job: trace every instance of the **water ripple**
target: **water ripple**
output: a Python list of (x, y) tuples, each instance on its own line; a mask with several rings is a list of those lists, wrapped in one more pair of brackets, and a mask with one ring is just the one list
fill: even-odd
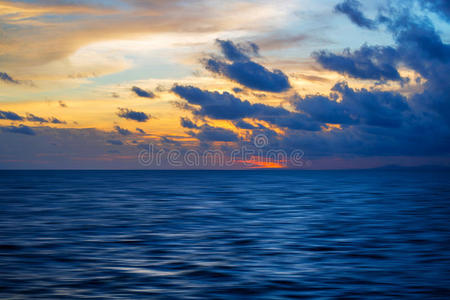
[(66, 299), (231, 299), (283, 299), (302, 298), (389, 299), (396, 298), (419, 299), (449, 299), (450, 292), (450, 174), (426, 172), (341, 171), (337, 172), (281, 171), (271, 171), (38, 171), (0, 171), (0, 298)]

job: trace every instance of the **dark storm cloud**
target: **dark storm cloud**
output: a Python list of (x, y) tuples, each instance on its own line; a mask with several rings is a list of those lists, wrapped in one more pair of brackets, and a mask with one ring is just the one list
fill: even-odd
[(448, 84), (450, 71), (450, 45), (442, 41), (440, 36), (429, 19), (425, 17), (420, 17), (413, 14), (409, 11), (394, 11), (390, 15), (382, 20), (392, 34), (396, 43), (396, 50), (398, 54), (400, 64), (419, 73), (424, 80), (422, 84), (423, 92), (415, 95), (411, 97), (412, 105), (426, 113), (433, 112), (450, 124), (450, 85)]
[(200, 127), (188, 118), (181, 117), (180, 119), (180, 123), (183, 128), (193, 129), (197, 129)]
[(143, 112), (139, 112), (135, 111), (125, 108), (118, 108), (119, 110), (120, 111), (116, 114), (120, 117), (125, 119), (134, 120), (138, 122), (145, 122), (149, 120), (150, 119), (150, 115), (148, 115)]
[(122, 127), (115, 125), (117, 126), (114, 126), (115, 131), (121, 135), (126, 136), (131, 135), (131, 131), (128, 130), (124, 128), (120, 128)]
[(292, 99), (291, 104), (300, 112), (306, 113), (309, 117), (323, 124), (330, 123), (342, 125), (342, 129), (316, 133), (301, 131), (289, 131), (283, 138), (284, 147), (299, 147), (316, 155), (335, 155), (341, 153), (363, 155), (441, 155), (450, 153), (450, 87), (449, 83), (450, 65), (450, 46), (444, 42), (428, 18), (418, 16), (403, 7), (397, 11), (391, 7), (379, 21), (392, 34), (395, 44), (391, 46), (363, 46), (355, 51), (346, 50), (342, 55), (321, 51), (313, 55), (323, 67), (360, 79), (387, 80), (396, 80), (408, 84), (407, 80), (401, 78), (397, 70), (400, 66), (417, 72), (423, 80), (416, 80), (423, 91), (407, 97), (395, 92), (377, 90), (376, 85), (370, 89), (352, 89), (345, 83), (336, 83), (330, 96), (312, 95)]
[[(324, 51), (319, 51), (312, 54), (323, 67), (354, 78), (379, 81), (397, 81), (404, 85), (409, 85), (408, 78), (402, 78), (398, 70), (399, 67), (410, 69), (419, 74), (422, 80), (417, 81), (423, 91), (407, 97), (394, 91), (383, 91), (377, 86), (377, 82), (370, 88), (354, 89), (344, 82), (339, 82), (333, 87), (329, 96), (319, 95), (295, 96), (290, 102), (296, 111), (289, 111), (281, 107), (272, 107), (262, 104), (253, 104), (226, 92), (222, 93), (202, 90), (191, 86), (175, 86), (172, 91), (188, 102), (194, 115), (216, 119), (231, 120), (236, 127), (257, 132), (259, 128), (243, 120), (245, 118), (265, 121), (286, 130), (284, 134), (271, 136), (270, 145), (278, 145), (284, 149), (300, 149), (317, 156), (340, 155), (378, 156), (397, 155), (444, 155), (450, 153), (450, 89), (449, 81), (450, 67), (450, 46), (444, 42), (428, 19), (416, 16), (409, 11), (390, 9), (386, 15), (377, 19), (377, 24), (364, 17), (362, 13), (358, 16), (359, 6), (357, 2), (347, 1), (337, 9), (352, 17), (357, 25), (372, 29), (381, 24), (392, 34), (395, 43), (391, 46), (374, 46), (364, 45), (355, 51), (347, 50), (340, 54)], [(208, 63), (209, 68), (220, 70), (226, 66), (250, 61), (251, 54), (241, 51), (231, 43), (221, 43), (222, 52), (229, 62), (213, 58)], [(204, 141), (208, 140), (199, 134), (209, 129), (205, 125), (200, 127), (199, 132), (191, 134)], [(319, 130), (330, 126), (327, 124), (339, 124), (341, 128), (330, 130)]]
[(0, 111), (0, 119), (2, 119), (14, 121), (22, 121), (23, 119), (24, 118), (15, 113), (10, 111)]
[(0, 81), (2, 81), (8, 83), (15, 84), (19, 84), (19, 81), (16, 80), (11, 77), (11, 76), (4, 72), (0, 72)]
[(263, 66), (251, 60), (248, 54), (257, 55), (259, 50), (255, 44), (249, 44), (248, 48), (237, 45), (230, 41), (217, 40), (225, 59), (222, 59), (214, 57), (207, 58), (202, 61), (206, 69), (214, 73), (224, 76), (249, 88), (262, 91), (273, 92), (282, 92), (287, 90), (291, 87), (287, 76), (282, 71), (278, 70), (270, 71)]
[(226, 129), (218, 127), (214, 127), (209, 125), (204, 125), (202, 126), (201, 126), (198, 133), (192, 133), (192, 135), (202, 142), (213, 142), (217, 141), (228, 142), (234, 142), (238, 141), (238, 136), (233, 131)]
[(27, 126), (23, 125), (18, 125), (20, 126), (14, 126), (0, 127), (0, 130), (4, 131), (2, 132), (7, 132), (20, 134), (27, 135), (35, 135), (35, 133), (33, 129)]
[(133, 85), (132, 90), (137, 96), (145, 98), (154, 98), (155, 96), (155, 94), (153, 92), (149, 91), (147, 91), (136, 86), (134, 86)]
[[(335, 54), (323, 51), (315, 53), (316, 60), (324, 67), (356, 78), (382, 80), (401, 80), (397, 70), (400, 65), (419, 73), (423, 80), (417, 82), (422, 82), (423, 92), (411, 97), (411, 103), (418, 109), (436, 113), (450, 124), (450, 87), (449, 83), (450, 65), (450, 45), (444, 42), (429, 18), (415, 15), (412, 11), (404, 7), (397, 10), (391, 7), (383, 17), (379, 19), (379, 23), (384, 25), (394, 38), (395, 46), (391, 47), (373, 46), (364, 46), (353, 52), (348, 50), (342, 54)], [(435, 2), (421, 1), (422, 4), (435, 8), (440, 7), (445, 10), (449, 6), (439, 1)]]
[(313, 56), (322, 67), (356, 78), (378, 80), (391, 80), (398, 81), (403, 80), (396, 68), (396, 65), (399, 60), (398, 52), (393, 47), (375, 46), (369, 46), (365, 45), (359, 49), (353, 52), (347, 49), (341, 54), (336, 54), (326, 51), (320, 51), (313, 53)]
[(193, 105), (200, 105), (199, 109), (192, 112), (199, 116), (225, 120), (238, 120), (244, 118), (253, 118), (266, 121), (281, 127), (285, 127), (293, 129), (316, 130), (320, 129), (317, 123), (312, 120), (309, 120), (307, 116), (303, 114), (291, 112), (281, 107), (274, 107), (259, 103), (253, 104), (246, 100), (242, 100), (227, 92), (221, 93), (204, 90), (191, 86), (177, 86), (172, 89), (173, 92)]
[(356, 0), (347, 0), (335, 6), (335, 11), (346, 15), (352, 22), (361, 27), (369, 29), (376, 29), (377, 25), (376, 22), (364, 16), (363, 12), (361, 10), (361, 3)]

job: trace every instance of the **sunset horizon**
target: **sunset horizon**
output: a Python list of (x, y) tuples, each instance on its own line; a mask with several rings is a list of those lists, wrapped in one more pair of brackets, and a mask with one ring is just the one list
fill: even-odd
[(450, 0), (33, 0), (0, 0), (0, 299), (259, 299), (263, 300), (282, 299), (450, 299)]

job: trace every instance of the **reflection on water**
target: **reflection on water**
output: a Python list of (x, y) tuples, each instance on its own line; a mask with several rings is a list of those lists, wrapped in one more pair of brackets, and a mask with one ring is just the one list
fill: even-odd
[(442, 172), (328, 171), (284, 171), (75, 171), (0, 171), (0, 298), (74, 298), (172, 299), (183, 298), (243, 299), (306, 298), (380, 298), (447, 299), (450, 293), (450, 174)]

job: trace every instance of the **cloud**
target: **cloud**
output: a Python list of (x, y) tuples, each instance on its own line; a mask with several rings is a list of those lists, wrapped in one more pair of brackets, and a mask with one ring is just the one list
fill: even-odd
[(66, 124), (66, 121), (63, 121), (56, 118), (55, 117), (51, 117), (50, 119), (49, 117), (49, 122), (55, 124)]
[(251, 60), (248, 54), (256, 55), (258, 52), (258, 47), (254, 44), (250, 44), (246, 49), (244, 46), (236, 45), (230, 41), (217, 40), (225, 59), (223, 59), (212, 57), (202, 60), (203, 63), (206, 69), (214, 73), (224, 76), (249, 88), (262, 91), (273, 92), (283, 92), (287, 90), (291, 87), (287, 76), (282, 71), (278, 70), (270, 71), (263, 66)]
[(148, 121), (151, 117), (151, 116), (146, 114), (143, 112), (139, 112), (135, 111), (125, 108), (119, 108), (118, 107), (119, 111), (117, 114), (117, 116), (118, 116), (125, 119), (133, 120), (139, 122), (144, 122)]
[[(421, 91), (407, 96), (393, 90), (381, 90), (376, 81), (371, 88), (352, 88), (345, 82), (336, 83), (328, 96), (319, 94), (293, 97), (290, 102), (295, 111), (289, 111), (281, 107), (272, 107), (259, 103), (253, 104), (227, 92), (218, 92), (203, 90), (190, 86), (175, 86), (172, 91), (187, 101), (192, 113), (199, 117), (232, 121), (237, 128), (247, 128), (255, 133), (260, 129), (242, 119), (247, 118), (264, 121), (283, 129), (284, 133), (270, 137), (270, 145), (276, 145), (283, 149), (301, 149), (306, 153), (317, 156), (355, 155), (360, 156), (427, 156), (448, 155), (450, 151), (450, 87), (448, 83), (448, 74), (450, 74), (450, 46), (443, 41), (429, 19), (416, 16), (410, 12), (391, 10), (385, 10), (390, 13), (378, 19), (379, 24), (384, 24), (393, 37), (395, 43), (390, 46), (373, 46), (365, 45), (354, 51), (348, 49), (338, 54), (326, 51), (319, 51), (312, 54), (323, 67), (354, 78), (382, 81), (393, 80), (408, 86), (408, 78), (402, 78), (398, 70), (401, 67), (415, 72), (424, 80), (416, 81)], [(229, 64), (248, 61), (252, 55), (245, 52), (241, 53), (227, 43), (228, 51), (223, 51), (226, 61), (212, 57), (214, 62)], [(204, 124), (194, 136), (198, 136), (200, 132), (207, 129)]]
[[(130, 36), (171, 33), (214, 33), (237, 29), (244, 30), (253, 28), (263, 22), (267, 24), (272, 15), (279, 15), (274, 13), (267, 14), (267, 5), (249, 3), (243, 6), (239, 3), (219, 3), (215, 6), (203, 1), (195, 5), (186, 5), (185, 1), (178, 0), (170, 1), (143, 1), (128, 0), (124, 1), (94, 1), (90, 3), (83, 1), (2, 1), (0, 16), (3, 26), (0, 47), (4, 50), (0, 56), (0, 64), (5, 67), (14, 68), (19, 64), (32, 67), (41, 66), (56, 61), (62, 61), (81, 48), (97, 42), (128, 39)], [(198, 9), (200, 4), (203, 9)], [(250, 13), (254, 14), (249, 18)]]
[[(122, 142), (119, 138), (112, 137), (110, 131), (104, 131), (93, 128), (59, 128), (44, 126), (41, 126), (32, 128), (36, 135), (32, 136), (21, 134), (14, 134), (0, 128), (0, 162), (1, 168), (22, 169), (41, 169), (45, 168), (58, 169), (131, 169), (148, 168), (140, 165), (136, 155), (141, 151), (138, 147), (137, 143), (134, 144)], [(148, 144), (155, 144), (155, 151), (160, 151), (157, 145), (159, 142), (159, 138), (140, 137), (139, 143), (145, 143), (148, 150)], [(120, 150), (120, 155), (111, 155), (111, 150)], [(166, 160), (162, 160), (163, 164), (158, 168), (167, 168)]]
[(146, 134), (146, 133), (143, 129), (139, 128), (135, 128), (137, 129), (135, 130), (141, 134)]
[(393, 91), (381, 91), (374, 87), (370, 89), (354, 89), (342, 82), (335, 85), (330, 96), (312, 95), (301, 97), (297, 96), (291, 102), (297, 111), (304, 112), (313, 119), (325, 125), (329, 123), (341, 125), (340, 129), (313, 133), (299, 131), (287, 133), (283, 139), (284, 147), (299, 147), (316, 155), (336, 155), (347, 154), (365, 156), (409, 155), (414, 156), (423, 155), (427, 156), (448, 155), (450, 151), (450, 87), (448, 80), (450, 69), (450, 45), (444, 42), (428, 18), (418, 16), (404, 8), (398, 10), (394, 9), (385, 10), (388, 14), (379, 19), (392, 35), (395, 42), (394, 46), (363, 46), (358, 50), (352, 52), (348, 50), (342, 54), (335, 54), (328, 52), (320, 52), (315, 56), (323, 66), (357, 78), (383, 80), (399, 80), (398, 72), (393, 71), (400, 66), (418, 73), (421, 79), (417, 81), (420, 91), (407, 97)]
[(119, 140), (113, 140), (111, 139), (106, 141), (108, 144), (120, 146), (123, 145), (123, 142)]
[(291, 112), (281, 107), (274, 107), (258, 103), (252, 104), (246, 100), (242, 100), (227, 92), (221, 93), (204, 90), (191, 86), (181, 86), (177, 85), (171, 90), (176, 94), (187, 101), (191, 104), (200, 106), (200, 109), (194, 109), (193, 113), (198, 116), (207, 117), (224, 120), (238, 120), (244, 118), (253, 118), (266, 121), (278, 126), (294, 129), (313, 130), (320, 130), (320, 128), (314, 120), (309, 120), (305, 114)]
[(199, 132), (197, 133), (193, 133), (193, 136), (197, 138), (199, 140), (203, 142), (214, 142), (218, 141), (225, 142), (234, 142), (238, 141), (238, 135), (231, 130), (230, 130), (218, 127), (214, 127), (206, 124), (202, 126), (201, 125)]
[(448, 83), (448, 74), (450, 74), (450, 45), (443, 42), (440, 36), (428, 18), (415, 15), (412, 11), (404, 8), (385, 10), (389, 13), (378, 19), (380, 24), (384, 24), (393, 37), (395, 45), (391, 47), (379, 46), (364, 46), (353, 52), (347, 50), (342, 54), (335, 54), (328, 52), (316, 52), (314, 56), (323, 67), (357, 78), (381, 80), (400, 80), (407, 83), (407, 79), (401, 79), (396, 68), (400, 66), (417, 72), (424, 80), (419, 81), (423, 92), (412, 95), (410, 102), (416, 109), (420, 108), (425, 113), (434, 113), (450, 124), (450, 87)]
[(259, 47), (254, 43), (250, 42), (246, 44), (235, 44), (231, 41), (227, 40), (223, 40), (217, 39), (216, 42), (219, 46), (225, 58), (231, 61), (246, 61), (250, 60), (250, 56), (259, 56)]
[(48, 120), (41, 117), (36, 116), (30, 113), (26, 115), (28, 116), (26, 117), (27, 121), (34, 122), (44, 123), (48, 123)]
[(360, 9), (362, 4), (356, 0), (345, 0), (345, 1), (335, 6), (335, 11), (346, 15), (352, 22), (361, 27), (369, 29), (376, 29), (377, 25), (376, 22), (364, 16)]
[(420, 3), (425, 7), (435, 12), (448, 20), (450, 20), (450, 2), (447, 0), (419, 0)]
[(242, 100), (227, 92), (220, 93), (218, 92), (212, 92), (191, 86), (181, 86), (177, 85), (171, 90), (176, 94), (190, 103), (188, 104), (198, 105), (202, 108), (193, 112), (196, 114), (202, 116), (207, 116), (216, 119), (223, 119), (230, 120), (239, 119), (247, 117), (254, 117), (267, 115), (270, 116), (274, 115), (278, 116), (288, 114), (288, 111), (280, 107), (274, 107), (261, 104), (252, 104), (246, 100)]
[(181, 146), (181, 143), (177, 141), (172, 139), (165, 136), (162, 136), (160, 139), (161, 143), (166, 144), (177, 146)]
[(0, 111), (0, 119), (3, 119), (15, 121), (23, 121), (25, 120), (31, 122), (45, 123), (62, 124), (66, 124), (66, 122), (53, 117), (46, 119), (35, 115), (28, 112), (25, 118), (13, 112), (9, 111)]
[(22, 121), (23, 119), (24, 118), (15, 113), (10, 111), (0, 111), (0, 119), (10, 120), (15, 121)]
[(155, 94), (153, 92), (144, 90), (136, 86), (134, 86), (133, 85), (132, 90), (137, 96), (145, 98), (154, 98), (155, 96)]
[(12, 84), (19, 84), (19, 81), (18, 81), (14, 79), (9, 75), (7, 73), (1, 72), (0, 73), (0, 81), (1, 81)]
[(180, 119), (180, 123), (183, 128), (196, 129), (200, 128), (199, 127), (198, 125), (193, 122), (190, 119), (182, 117)]
[(20, 124), (22, 125), (17, 126), (13, 126), (1, 127), (0, 128), (3, 132), (7, 132), (20, 134), (27, 135), (35, 135), (35, 133), (33, 129), (27, 126)]
[[(348, 125), (363, 125), (385, 127), (393, 128), (401, 126), (410, 109), (406, 97), (394, 92), (387, 92), (374, 90), (370, 91), (363, 89), (359, 90), (350, 88), (344, 81), (336, 84), (332, 89), (336, 94), (332, 95), (334, 99), (318, 95), (312, 96), (300, 97), (293, 102), (294, 106), (299, 110), (308, 114), (314, 119), (320, 122), (325, 123)], [(339, 96), (340, 102), (335, 101)]]
[(314, 52), (313, 56), (320, 65), (327, 69), (356, 78), (376, 80), (386, 80), (401, 81), (402, 79), (396, 67), (396, 66), (399, 61), (399, 55), (396, 49), (388, 46), (373, 46), (363, 45), (360, 49), (353, 52), (347, 49), (341, 54), (336, 54), (321, 50), (323, 51)]
[(249, 123), (243, 120), (238, 120), (234, 122), (233, 123), (237, 128), (251, 130), (256, 129), (258, 128)]
[(131, 135), (131, 131), (128, 130), (124, 128), (120, 128), (122, 127), (116, 125), (115, 127), (114, 125), (114, 129), (117, 130), (115, 131), (121, 135), (126, 136)]

